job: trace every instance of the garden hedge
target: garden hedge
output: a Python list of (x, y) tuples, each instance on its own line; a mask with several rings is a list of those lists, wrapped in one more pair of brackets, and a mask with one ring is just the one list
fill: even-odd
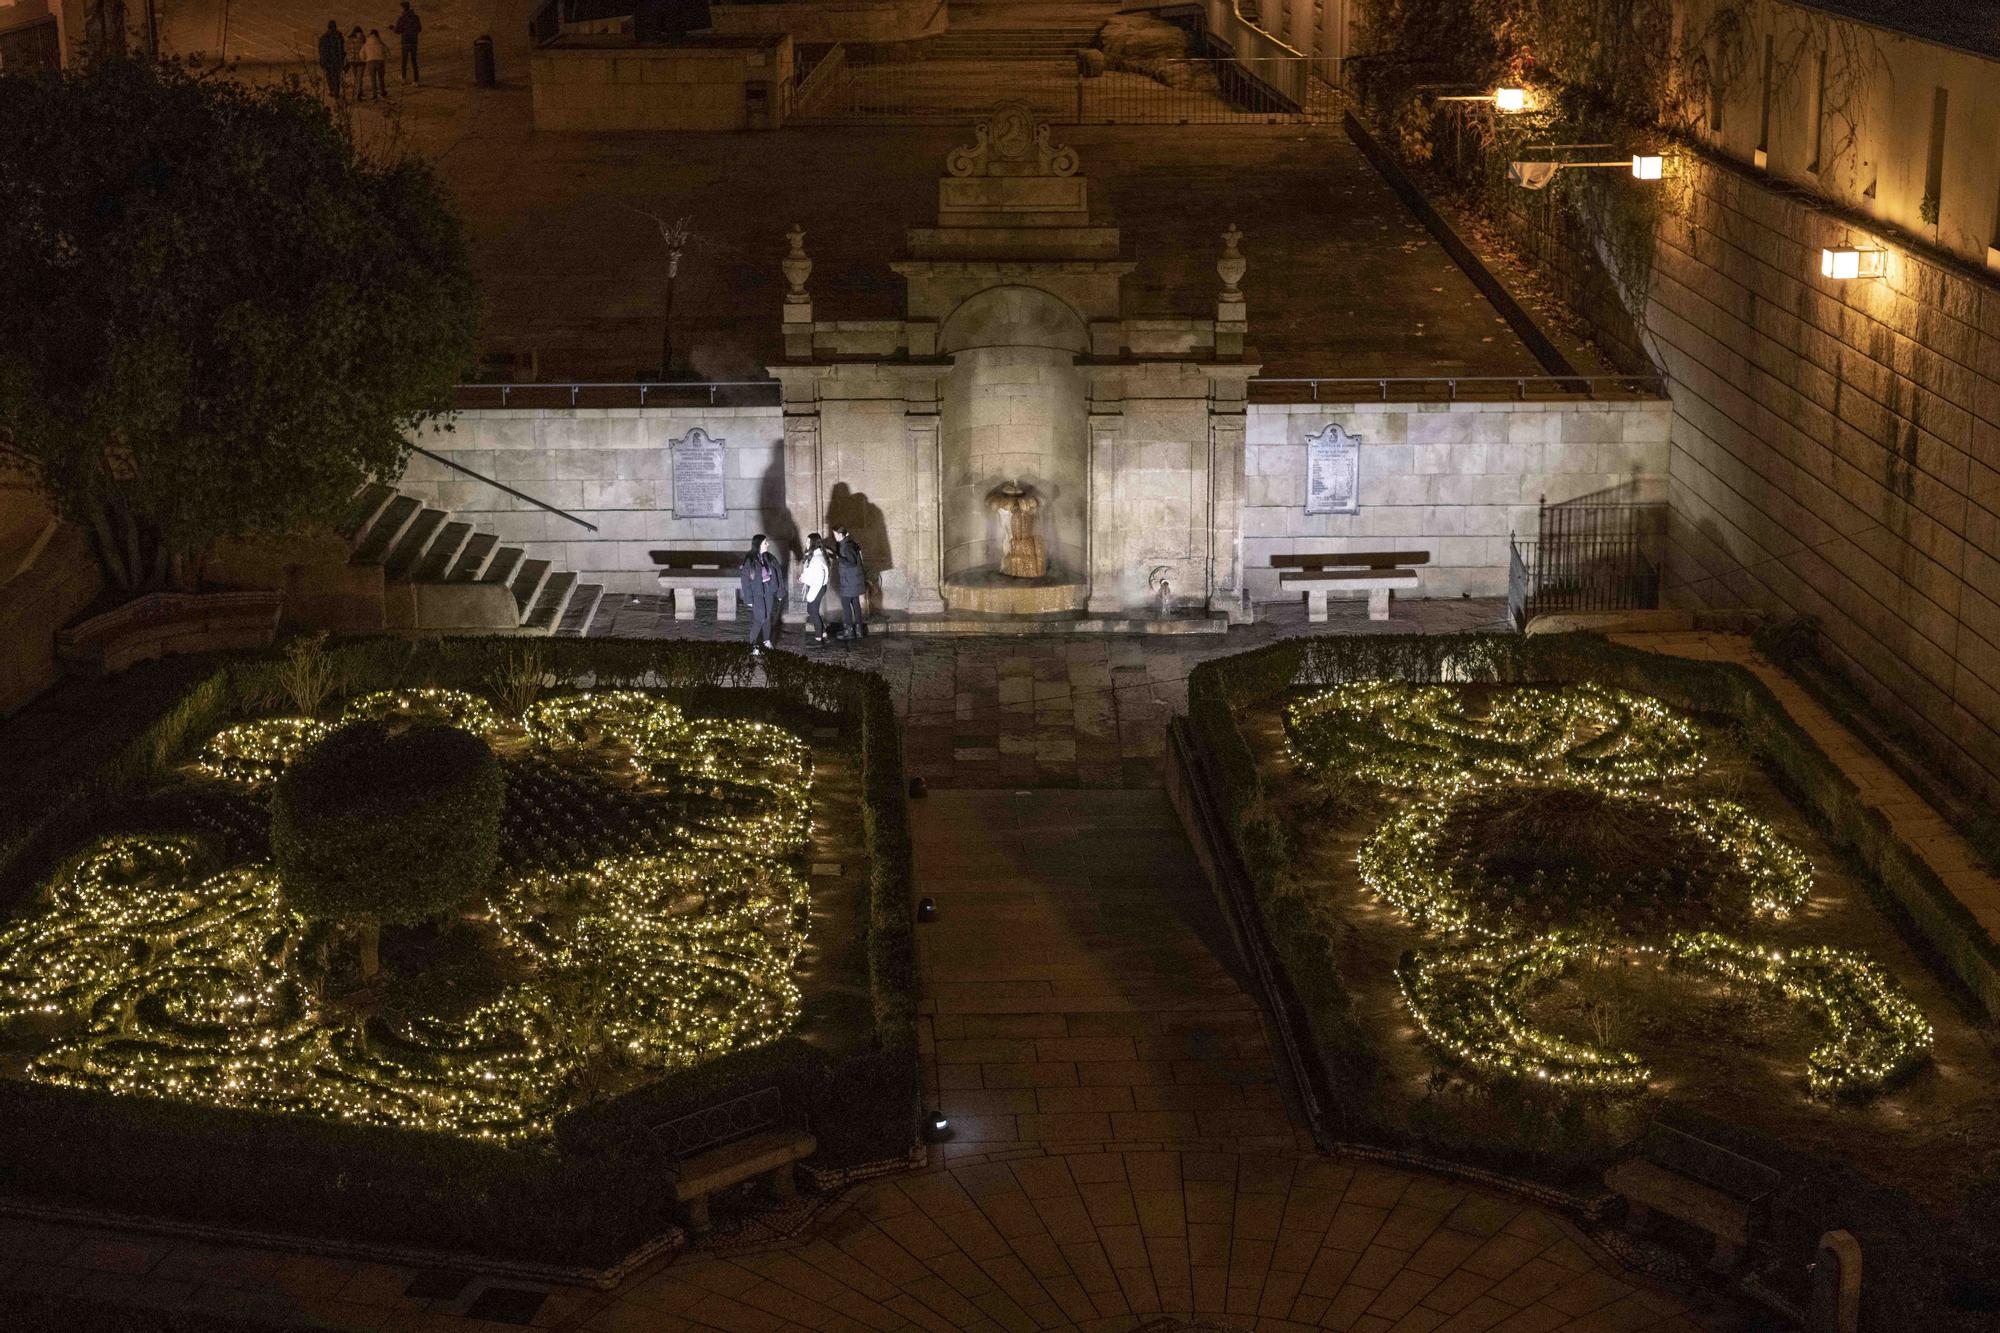
[[(608, 1266), (669, 1223), (664, 1161), (648, 1142), (647, 1124), (774, 1083), (810, 1120), (820, 1144), (811, 1164), (836, 1169), (903, 1156), (914, 1142), (918, 1087), (910, 841), (899, 728), (887, 685), (876, 675), (777, 653), (764, 657), (765, 700), (834, 715), (860, 755), (864, 844), (869, 856), (867, 949), (874, 1023), (853, 1052), (834, 1057), (797, 1038), (731, 1054), (568, 1113), (548, 1148), (491, 1146), (451, 1136), (151, 1100), (0, 1079), (0, 1175), (14, 1196), (187, 1221), (588, 1267)], [(100, 811), (144, 790), (213, 733), (278, 698), (276, 658), (236, 658), (159, 678), (111, 735), (78, 752), (67, 771), (35, 775), (43, 799), (24, 798), (0, 813), (0, 907), (18, 909), (59, 856), (93, 831)], [(661, 640), (537, 640), (542, 667), (563, 686), (644, 687), (695, 692), (752, 687), (759, 667), (739, 645)], [(480, 690), (522, 650), (516, 641), (488, 639), (404, 640), (352, 639), (334, 648), (345, 693), (428, 684)]]
[[(1394, 1126), (1366, 1125), (1372, 1055), (1354, 1022), (1321, 911), (1291, 882), (1286, 834), (1271, 810), (1253, 749), (1236, 721), (1242, 710), (1275, 700), (1290, 690), (1377, 676), (1416, 682), (1598, 683), (1652, 696), (1679, 709), (1729, 720), (1839, 848), (1854, 856), (1935, 960), (1993, 1017), (2000, 1017), (2000, 948), (1935, 874), (1891, 829), (1754, 673), (1739, 665), (1683, 659), (1616, 645), (1590, 633), (1526, 637), (1472, 634), (1449, 636), (1319, 636), (1292, 639), (1197, 666), (1188, 681), (1189, 729), (1251, 883), (1267, 934), (1303, 1007), (1347, 1119), (1393, 1138)], [(1928, 1329), (1973, 1329), (1950, 1309), (1951, 1265), (1993, 1264), (1972, 1245), (1913, 1245), (1911, 1237), (1967, 1236), (1898, 1192), (1866, 1182), (1847, 1166), (1779, 1147), (1759, 1134), (1671, 1104), (1666, 1116), (1777, 1165), (1788, 1181), (1780, 1241), (1788, 1266), (1810, 1261), (1820, 1232), (1842, 1226), (1860, 1238), (1868, 1255), (1871, 1327), (1907, 1329), (1920, 1309)], [(1510, 1163), (1481, 1160), (1474, 1165), (1509, 1170)]]
[(273, 792), (270, 840), (273, 860), (281, 872), (284, 896), (293, 911), (312, 920), (414, 925), (443, 915), (489, 888), (499, 861), (499, 840), (505, 788), (498, 760), (484, 739), (450, 726), (419, 726), (395, 736), (380, 722), (357, 722), (342, 727), (312, 746), (280, 775)]

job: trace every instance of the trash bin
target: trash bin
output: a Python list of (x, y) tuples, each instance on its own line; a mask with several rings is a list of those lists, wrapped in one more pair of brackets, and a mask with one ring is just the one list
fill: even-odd
[(473, 40), (473, 59), (475, 84), (484, 87), (497, 87), (497, 77), (493, 42), (490, 36), (482, 35)]

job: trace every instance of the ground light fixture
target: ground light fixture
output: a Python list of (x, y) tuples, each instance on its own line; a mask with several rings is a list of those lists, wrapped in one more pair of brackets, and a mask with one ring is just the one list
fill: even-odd
[(926, 1111), (923, 1120), (923, 1137), (927, 1143), (941, 1143), (953, 1137), (949, 1119), (940, 1111)]
[(933, 922), (936, 918), (936, 906), (933, 899), (927, 896), (920, 898), (917, 909), (917, 918), (920, 923)]
[(1879, 249), (1864, 249), (1852, 247), (1822, 248), (1820, 266), (1822, 276), (1836, 280), (1846, 280), (1883, 277), (1885, 252)]

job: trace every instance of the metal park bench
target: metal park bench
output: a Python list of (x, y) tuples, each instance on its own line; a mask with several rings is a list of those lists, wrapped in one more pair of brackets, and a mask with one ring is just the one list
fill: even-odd
[(1740, 1258), (1779, 1184), (1780, 1174), (1770, 1167), (1691, 1134), (1656, 1122), (1648, 1127), (1642, 1139), (1639, 1154), (1608, 1169), (1603, 1179), (1607, 1188), (1628, 1200), (1627, 1228), (1642, 1231), (1655, 1210), (1698, 1227), (1715, 1239), (1711, 1267), (1727, 1272)]
[(709, 1198), (713, 1193), (762, 1175), (767, 1177), (771, 1194), (782, 1201), (795, 1195), (794, 1165), (814, 1153), (817, 1145), (813, 1134), (787, 1121), (778, 1087), (764, 1088), (651, 1127), (652, 1137), (676, 1160), (676, 1172), (670, 1188), (676, 1202), (684, 1209), (690, 1229), (698, 1234), (710, 1229)]
[(717, 599), (718, 619), (725, 622), (735, 620), (743, 553), (739, 551), (658, 550), (649, 553), (659, 569), (657, 576), (658, 584), (671, 595), (675, 620), (692, 620), (695, 616), (695, 596), (701, 593), (713, 593)]
[(1369, 619), (1388, 620), (1392, 589), (1414, 589), (1420, 582), (1414, 566), (1427, 564), (1430, 556), (1428, 551), (1343, 552), (1273, 555), (1270, 566), (1280, 571), (1280, 589), (1299, 588), (1305, 591), (1309, 622), (1326, 621), (1328, 593), (1334, 590), (1367, 591)]

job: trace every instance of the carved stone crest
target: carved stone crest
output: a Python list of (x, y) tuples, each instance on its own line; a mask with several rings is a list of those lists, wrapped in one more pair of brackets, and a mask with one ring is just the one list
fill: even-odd
[(953, 177), (1037, 174), (1064, 177), (1075, 174), (1081, 164), (1073, 148), (1054, 144), (1049, 124), (1035, 121), (1033, 109), (1024, 102), (1012, 101), (1001, 104), (990, 117), (975, 124), (973, 144), (957, 147), (947, 155), (946, 170)]

